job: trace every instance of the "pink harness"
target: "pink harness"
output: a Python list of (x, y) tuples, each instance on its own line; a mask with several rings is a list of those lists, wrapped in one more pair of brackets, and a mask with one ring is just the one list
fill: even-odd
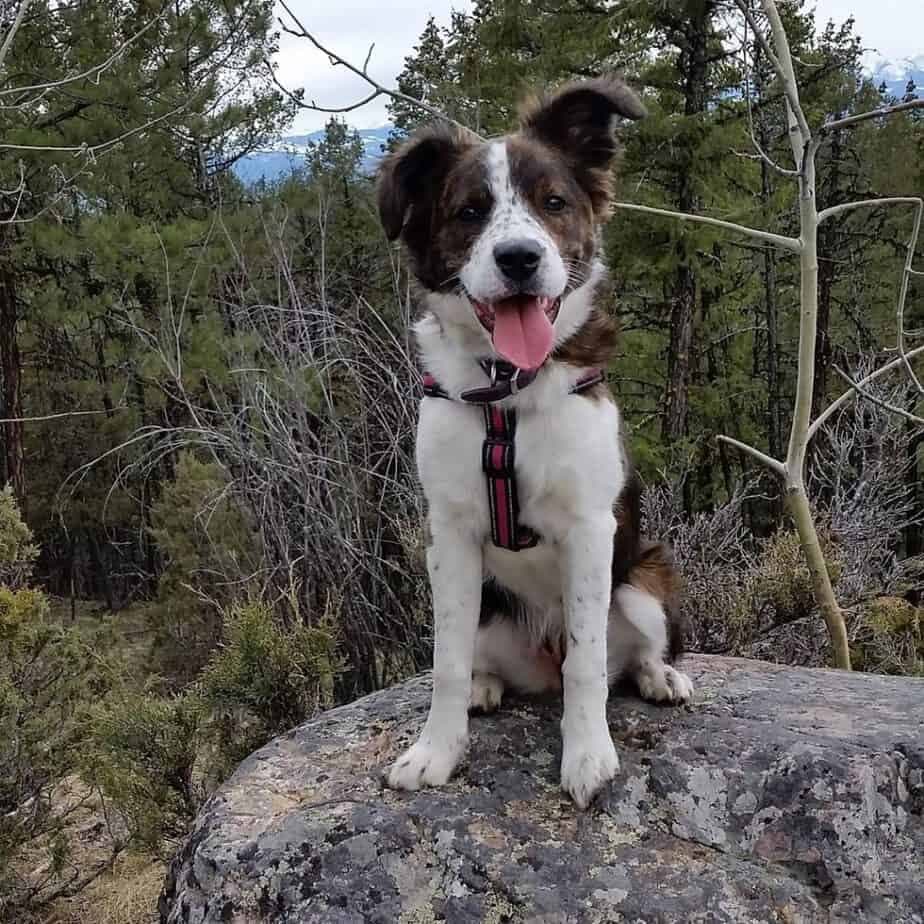
[[(517, 418), (515, 409), (498, 406), (497, 402), (516, 393), (533, 382), (539, 370), (524, 371), (507, 362), (487, 359), (478, 363), (490, 378), (490, 385), (462, 392), (458, 400), (482, 406), (486, 433), (482, 449), (482, 468), (486, 477), (493, 544), (500, 548), (517, 551), (534, 547), (541, 539), (533, 530), (519, 523), (519, 508), (515, 470), (515, 438)], [(598, 368), (590, 370), (570, 388), (570, 394), (579, 394), (604, 381), (604, 372)], [(452, 400), (451, 396), (438, 384), (431, 374), (423, 373), (423, 389), (425, 396)]]

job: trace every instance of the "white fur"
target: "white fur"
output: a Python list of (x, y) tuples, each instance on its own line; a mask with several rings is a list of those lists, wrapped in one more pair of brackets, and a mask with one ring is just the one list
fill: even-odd
[(489, 181), (493, 199), (493, 206), (485, 228), (472, 249), (471, 255), (459, 275), (461, 283), (473, 298), (482, 302), (494, 302), (513, 294), (509, 282), (499, 270), (494, 257), (494, 249), (497, 244), (509, 240), (528, 239), (538, 244), (543, 252), (535, 277), (530, 281), (529, 293), (557, 298), (564, 292), (567, 282), (567, 272), (557, 247), (541, 222), (534, 216), (513, 185), (510, 174), (506, 143), (503, 139), (490, 143), (486, 153)]

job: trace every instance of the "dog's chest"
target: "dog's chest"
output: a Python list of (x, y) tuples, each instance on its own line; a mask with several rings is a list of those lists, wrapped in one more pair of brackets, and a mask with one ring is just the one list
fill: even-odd
[(539, 604), (560, 597), (560, 574), (556, 545), (578, 520), (610, 513), (625, 479), (617, 410), (613, 402), (576, 395), (559, 395), (556, 402), (537, 402), (518, 411), (515, 438), (515, 475), (521, 525), (532, 528), (543, 540), (536, 549), (512, 552), (495, 548), (490, 541), (490, 515), (487, 486), (482, 467), (482, 451), (486, 433), (482, 408), (436, 399), (425, 399), (421, 409), (417, 448), (418, 467), (431, 518), (441, 519), (484, 543), (486, 570), (513, 591)]

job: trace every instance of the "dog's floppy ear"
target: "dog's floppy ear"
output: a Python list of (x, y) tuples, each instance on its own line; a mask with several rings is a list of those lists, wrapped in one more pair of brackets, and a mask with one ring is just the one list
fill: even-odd
[(445, 177), (462, 147), (472, 142), (462, 129), (446, 123), (435, 123), (417, 131), (397, 149), (384, 159), (378, 170), (377, 196), (380, 219), (389, 240), (395, 240), (400, 236), (413, 210), (415, 200), (432, 202), (438, 186)]
[(570, 83), (551, 94), (530, 101), (521, 113), (521, 131), (562, 152), (576, 171), (590, 194), (596, 211), (601, 211), (609, 197), (609, 183), (606, 171), (618, 148), (614, 133), (615, 122), (619, 118), (636, 120), (647, 115), (644, 105), (632, 89), (618, 76), (611, 75)]

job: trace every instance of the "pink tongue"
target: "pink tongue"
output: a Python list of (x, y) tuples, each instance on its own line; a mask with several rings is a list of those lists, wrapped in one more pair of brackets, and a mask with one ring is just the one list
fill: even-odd
[(516, 296), (494, 304), (493, 346), (500, 355), (521, 369), (535, 369), (541, 366), (551, 351), (554, 339), (554, 330), (545, 310), (550, 299), (525, 296)]

